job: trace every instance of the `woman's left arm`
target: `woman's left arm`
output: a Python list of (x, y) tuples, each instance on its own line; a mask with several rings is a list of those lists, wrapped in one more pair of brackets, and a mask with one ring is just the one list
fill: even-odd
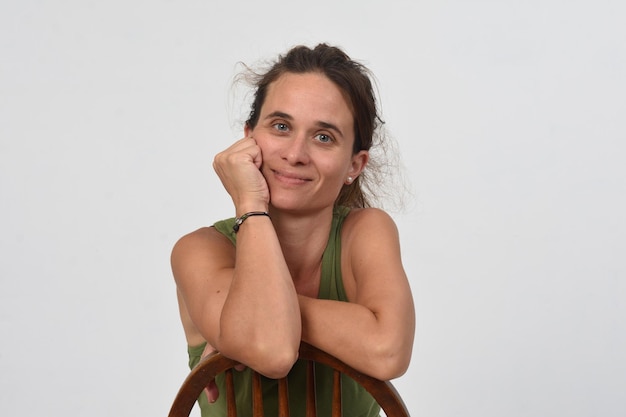
[(359, 371), (382, 380), (392, 379), (406, 373), (411, 357), (415, 328), (415, 311), (409, 283), (402, 265), (398, 233), (395, 223), (386, 213), (377, 209), (363, 209), (354, 211), (346, 218), (342, 232), (342, 276), (350, 302), (343, 302), (299, 296), (302, 319), (302, 339), (335, 356)]

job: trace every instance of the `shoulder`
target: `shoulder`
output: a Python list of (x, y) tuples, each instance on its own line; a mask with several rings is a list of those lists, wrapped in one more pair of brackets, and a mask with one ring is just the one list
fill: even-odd
[(172, 250), (171, 257), (171, 262), (176, 276), (176, 271), (183, 269), (194, 268), (201, 264), (211, 263), (217, 266), (225, 266), (229, 264), (229, 260), (234, 259), (234, 246), (226, 236), (214, 227), (203, 227), (181, 237), (175, 244)]
[(214, 227), (203, 227), (181, 237), (174, 245), (174, 251), (181, 249), (189, 249), (198, 246), (209, 246), (217, 244), (219, 245), (229, 242), (228, 238)]
[(397, 236), (399, 232), (394, 221), (389, 214), (382, 210), (377, 208), (363, 208), (361, 209), (352, 209), (346, 218), (342, 230), (342, 235), (348, 241), (358, 238), (358, 240), (364, 239), (375, 238), (380, 235)]
[(345, 221), (342, 231), (342, 256), (347, 263), (346, 267), (356, 276), (367, 276), (376, 271), (382, 266), (388, 267), (396, 265), (400, 276), (401, 262), (401, 254), (398, 230), (391, 216), (382, 210), (373, 208), (352, 210)]

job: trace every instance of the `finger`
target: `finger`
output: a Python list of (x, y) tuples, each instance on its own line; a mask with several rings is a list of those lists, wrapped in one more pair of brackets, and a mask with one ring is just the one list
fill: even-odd
[(214, 167), (224, 165), (228, 165), (232, 163), (232, 161), (241, 161), (241, 157), (254, 163), (258, 166), (257, 160), (258, 162), (260, 159), (260, 149), (255, 140), (251, 138), (244, 138), (239, 140), (223, 151), (215, 155), (213, 163)]
[(207, 342), (202, 353), (201, 357), (203, 358), (213, 353), (214, 352), (216, 352), (216, 350), (211, 344)]
[(241, 139), (240, 139), (233, 143), (227, 150), (232, 151), (237, 151), (243, 149), (248, 148), (252, 146), (256, 146), (257, 144), (255, 139), (251, 137), (246, 137)]
[(208, 385), (204, 389), (205, 394), (209, 403), (213, 403), (218, 399), (219, 395), (219, 390), (215, 382), (215, 380), (211, 380)]
[(261, 148), (255, 143), (255, 152), (253, 155), (253, 162), (258, 169), (261, 169), (261, 167), (263, 163), (263, 158)]

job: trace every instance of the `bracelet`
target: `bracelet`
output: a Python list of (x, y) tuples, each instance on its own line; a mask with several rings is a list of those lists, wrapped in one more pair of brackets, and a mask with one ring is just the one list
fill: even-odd
[(241, 216), (236, 218), (233, 226), (233, 230), (236, 234), (237, 233), (241, 225), (248, 218), (254, 216), (265, 216), (270, 217), (268, 212), (260, 211), (252, 211), (254, 212), (249, 212), (244, 214)]

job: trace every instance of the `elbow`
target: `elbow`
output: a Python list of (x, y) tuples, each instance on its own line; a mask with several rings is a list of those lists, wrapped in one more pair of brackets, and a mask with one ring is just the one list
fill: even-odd
[(376, 359), (371, 361), (372, 366), (367, 373), (374, 378), (384, 381), (392, 380), (401, 376), (407, 371), (410, 363), (411, 355), (411, 349), (395, 348), (389, 345), (389, 347), (379, 349), (375, 356)]
[(388, 381), (397, 378), (401, 376), (407, 371), (408, 367), (408, 363), (401, 362), (392, 360), (384, 361), (374, 366), (372, 370), (368, 372), (371, 376), (377, 379), (384, 381)]
[(284, 352), (274, 352), (265, 356), (268, 360), (263, 361), (257, 366), (254, 369), (261, 374), (268, 378), (275, 379), (279, 379), (285, 377), (291, 370), (298, 358), (298, 348), (292, 350), (284, 349)]
[(273, 379), (278, 379), (286, 376), (290, 371), (298, 358), (298, 354), (299, 344), (292, 344), (284, 341), (278, 344), (274, 343), (270, 343), (266, 340), (253, 339), (245, 341), (245, 344), (240, 344), (241, 340), (233, 341), (236, 343), (224, 343), (220, 346), (222, 354), (247, 366), (266, 377)]
[(247, 355), (249, 355), (247, 362), (248, 366), (264, 376), (273, 379), (278, 379), (286, 376), (290, 371), (298, 358), (298, 346), (287, 346), (288, 344), (280, 346), (273, 346), (257, 343), (251, 348), (249, 344)]

